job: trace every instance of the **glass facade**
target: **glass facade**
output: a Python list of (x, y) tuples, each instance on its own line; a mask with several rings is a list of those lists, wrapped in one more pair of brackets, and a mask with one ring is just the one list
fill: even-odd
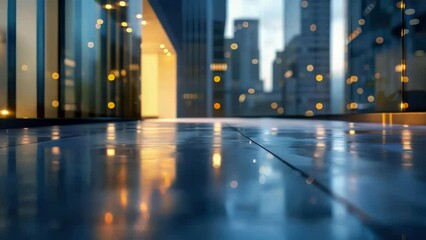
[(53, 0), (39, 1), (35, 0), (21, 1), (10, 1), (2, 0), (0, 9), (0, 58), (1, 66), (0, 105), (3, 117), (32, 118), (55, 118), (59, 117), (74, 118), (97, 117), (140, 117), (141, 36), (142, 2), (138, 0), (119, 1), (73, 0), (57, 1)]
[[(30, 0), (22, 1), (0, 0), (0, 101), (1, 117), (33, 118), (144, 117), (142, 109), (146, 109), (145, 117), (238, 117), (261, 116), (307, 116), (356, 113), (426, 111), (425, 51), (426, 41), (426, 3), (421, 0), (279, 0), (252, 1), (246, 0), (130, 0), (124, 1), (108, 0)], [(149, 69), (142, 74), (141, 66)]]

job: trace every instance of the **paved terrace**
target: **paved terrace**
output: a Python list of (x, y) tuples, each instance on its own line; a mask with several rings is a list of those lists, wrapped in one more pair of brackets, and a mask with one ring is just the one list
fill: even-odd
[(0, 130), (0, 239), (340, 239), (426, 239), (426, 126), (389, 125), (310, 120), (236, 119), (217, 120), (211, 119), (151, 120), (141, 122), (124, 122)]

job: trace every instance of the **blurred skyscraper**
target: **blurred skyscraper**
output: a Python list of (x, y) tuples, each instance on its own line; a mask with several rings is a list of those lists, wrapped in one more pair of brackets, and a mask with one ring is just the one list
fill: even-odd
[(274, 86), (282, 86), (282, 99), (286, 114), (308, 115), (319, 114), (326, 114), (330, 112), (330, 0), (318, 0), (314, 1), (285, 1), (285, 30), (285, 44), (284, 52), (278, 53), (274, 66)]
[(237, 115), (243, 114), (243, 110), (248, 111), (256, 104), (246, 95), (251, 95), (263, 92), (263, 84), (260, 79), (259, 68), (259, 21), (252, 19), (242, 19), (234, 21), (234, 38), (228, 40), (226, 45), (229, 61), (230, 73), (229, 75), (231, 84), (230, 85), (231, 90), (232, 114)]
[(171, 38), (178, 55), (178, 74), (177, 95), (178, 109), (177, 113), (178, 117), (201, 117), (222, 116), (224, 108), (224, 99), (223, 95), (224, 89), (224, 73), (228, 67), (224, 64), (223, 50), (224, 32), (226, 16), (226, 0), (208, 0), (204, 1), (192, 0), (151, 0), (150, 2)]

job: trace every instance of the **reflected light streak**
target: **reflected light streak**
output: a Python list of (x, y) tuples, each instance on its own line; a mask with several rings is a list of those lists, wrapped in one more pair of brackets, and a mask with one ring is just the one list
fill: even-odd
[(105, 223), (108, 224), (112, 224), (113, 222), (113, 214), (109, 212), (107, 212), (104, 217)]
[(412, 138), (411, 131), (407, 129), (403, 129), (405, 130), (402, 130), (402, 140), (403, 150), (407, 151), (411, 151), (412, 149)]
[(109, 125), (108, 123), (107, 130), (107, 140), (114, 140), (116, 139), (116, 135), (115, 133), (116, 131), (115, 124), (110, 123)]
[(108, 157), (114, 157), (115, 155), (115, 149), (113, 148), (107, 148), (106, 153)]
[(123, 207), (125, 207), (123, 208), (127, 207), (128, 199), (128, 194), (126, 189), (121, 189), (120, 194), (120, 202), (122, 206)]
[(212, 165), (214, 169), (218, 169), (222, 166), (221, 165), (222, 158), (220, 153), (214, 153), (212, 159)]

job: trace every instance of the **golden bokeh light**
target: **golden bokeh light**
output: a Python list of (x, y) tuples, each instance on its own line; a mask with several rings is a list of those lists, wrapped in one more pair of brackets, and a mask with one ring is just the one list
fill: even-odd
[(110, 109), (114, 109), (115, 107), (115, 103), (113, 102), (108, 102), (107, 107)]
[(219, 76), (214, 76), (214, 79), (213, 77), (214, 82), (219, 83), (221, 81), (221, 77)]
[(53, 100), (51, 104), (52, 106), (52, 107), (56, 108), (59, 107), (59, 101), (57, 100)]
[(108, 77), (109, 82), (110, 81), (114, 81), (116, 79), (114, 74), (109, 74)]
[(324, 107), (325, 106), (321, 103), (317, 103), (316, 105), (316, 109), (318, 110), (322, 110)]
[(214, 103), (214, 107), (213, 105), (214, 109), (219, 110), (221, 108), (221, 104), (219, 103)]

